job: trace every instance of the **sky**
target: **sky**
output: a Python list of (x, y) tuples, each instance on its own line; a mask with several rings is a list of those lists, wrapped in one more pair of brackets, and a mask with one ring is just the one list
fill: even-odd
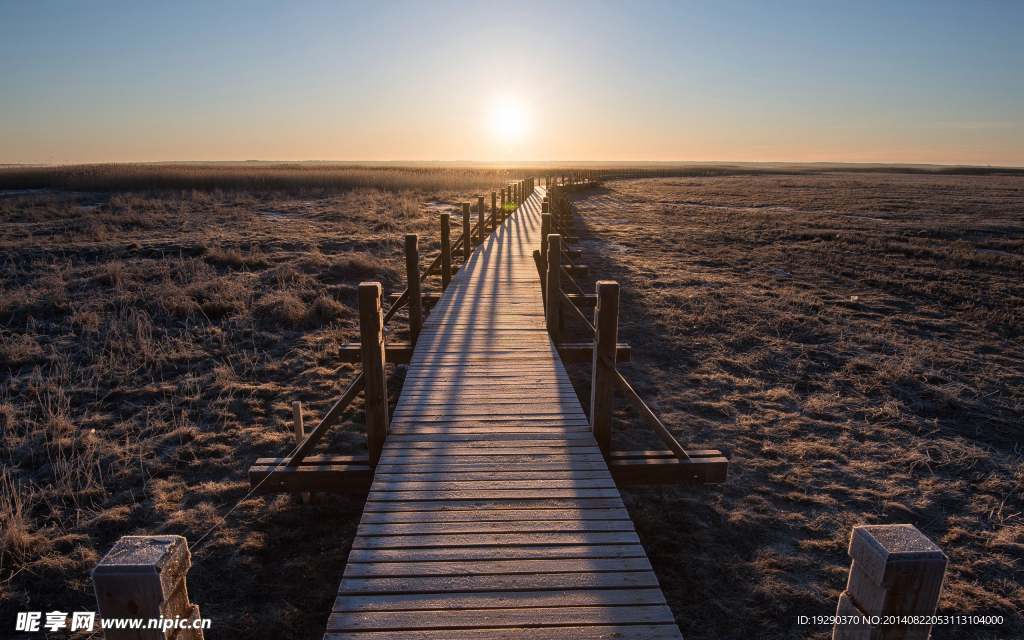
[(0, 163), (144, 162), (177, 160), (504, 161), (880, 162), (1024, 166), (1024, 2), (920, 0), (647, 2), (643, 0), (567, 2), (268, 2), (188, 1), (142, 2), (0, 0)]

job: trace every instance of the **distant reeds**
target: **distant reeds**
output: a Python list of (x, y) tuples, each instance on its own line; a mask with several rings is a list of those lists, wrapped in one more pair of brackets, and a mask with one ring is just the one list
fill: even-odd
[(258, 194), (271, 192), (344, 191), (365, 188), (397, 192), (405, 190), (420, 192), (455, 191), (489, 191), (529, 175), (568, 175), (583, 171), (596, 180), (620, 177), (680, 177), (767, 174), (800, 174), (835, 171), (851, 172), (920, 173), (977, 175), (988, 174), (1024, 174), (1024, 169), (992, 167), (942, 167), (803, 164), (799, 165), (717, 164), (689, 164), (645, 163), (632, 165), (609, 163), (558, 166), (550, 164), (512, 166), (380, 166), (296, 163), (265, 164), (196, 163), (118, 164), (105, 164), (0, 168), (0, 190), (47, 189), (90, 192), (194, 190), (246, 191)]

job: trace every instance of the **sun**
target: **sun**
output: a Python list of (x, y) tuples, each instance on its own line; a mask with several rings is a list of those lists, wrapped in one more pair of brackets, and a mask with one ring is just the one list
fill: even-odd
[(529, 120), (527, 112), (521, 105), (513, 104), (504, 104), (497, 107), (491, 112), (490, 121), (490, 129), (493, 136), (504, 142), (514, 142), (519, 140), (526, 134), (529, 127)]

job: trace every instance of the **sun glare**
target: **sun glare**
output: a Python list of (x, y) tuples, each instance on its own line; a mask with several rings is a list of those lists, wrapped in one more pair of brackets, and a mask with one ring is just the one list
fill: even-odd
[(515, 142), (522, 138), (528, 129), (528, 119), (526, 111), (520, 105), (510, 104), (505, 104), (494, 109), (491, 115), (490, 122), (491, 133), (502, 142)]

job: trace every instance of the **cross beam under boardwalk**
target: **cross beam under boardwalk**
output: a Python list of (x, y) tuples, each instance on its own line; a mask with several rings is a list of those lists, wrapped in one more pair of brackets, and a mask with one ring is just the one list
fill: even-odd
[(541, 196), (534, 195), (494, 232), (455, 277), (421, 329), (325, 636), (331, 640), (398, 639), (682, 638), (546, 328), (533, 251), (541, 237)]

